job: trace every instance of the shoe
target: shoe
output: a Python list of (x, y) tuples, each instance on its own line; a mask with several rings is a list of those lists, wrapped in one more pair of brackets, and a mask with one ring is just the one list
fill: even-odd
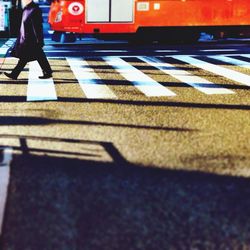
[(17, 80), (17, 77), (12, 75), (11, 73), (4, 72), (4, 75), (13, 80)]
[(48, 79), (52, 77), (52, 76), (51, 72), (50, 74), (45, 73), (43, 76), (39, 76), (39, 79)]

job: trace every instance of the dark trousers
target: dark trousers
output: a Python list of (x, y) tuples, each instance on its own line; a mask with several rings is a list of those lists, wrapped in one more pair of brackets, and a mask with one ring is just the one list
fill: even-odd
[[(43, 50), (42, 49), (37, 53), (37, 57), (36, 59), (38, 62), (43, 72), (43, 74), (52, 74), (52, 70), (49, 63)], [(18, 77), (21, 72), (24, 68), (28, 62), (28, 60), (24, 58), (20, 58), (17, 64), (14, 69), (13, 69), (11, 74), (15, 77)]]

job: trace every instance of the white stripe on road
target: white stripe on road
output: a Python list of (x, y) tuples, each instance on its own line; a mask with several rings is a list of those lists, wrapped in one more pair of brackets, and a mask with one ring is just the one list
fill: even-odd
[(112, 91), (109, 87), (104, 84), (103, 83), (100, 78), (89, 65), (86, 61), (81, 58), (73, 58), (67, 57), (66, 59), (69, 65), (80, 85), (80, 86), (87, 98), (98, 99), (116, 99), (117, 97)]
[(241, 56), (246, 58), (250, 58), (250, 54), (241, 54), (236, 56)]
[(75, 52), (79, 52), (76, 50), (75, 51), (69, 50), (63, 50), (57, 49), (59, 50), (44, 50), (44, 52), (49, 53), (57, 53), (61, 52), (66, 53), (71, 53), (71, 54)]
[(178, 50), (156, 50), (153, 52), (160, 52), (158, 53), (167, 52), (178, 52)]
[(159, 69), (165, 73), (172, 76), (180, 81), (185, 83), (189, 85), (206, 94), (229, 94), (234, 93), (233, 91), (223, 88), (203, 78), (196, 76), (193, 75), (186, 71), (180, 69), (172, 65), (161, 61), (155, 58), (151, 57), (139, 57), (141, 60)]
[(5, 55), (10, 47), (12, 47), (13, 44), (15, 40), (11, 39), (7, 40), (0, 48), (0, 55)]
[(103, 57), (105, 61), (120, 73), (123, 77), (129, 81), (139, 90), (147, 96), (175, 96), (176, 94), (170, 90), (166, 88), (148, 76), (125, 61), (118, 57)]
[(106, 53), (109, 52), (107, 53), (112, 52), (112, 53), (119, 52), (129, 52), (126, 50), (95, 50), (92, 52), (99, 52)]
[(250, 69), (250, 63), (248, 62), (237, 59), (232, 58), (227, 56), (221, 55), (215, 55), (213, 56), (209, 56), (207, 57), (222, 61), (228, 63), (239, 66), (245, 68)]
[(222, 52), (226, 51), (224, 52), (234, 51), (238, 51), (238, 49), (204, 49), (199, 51), (206, 52), (218, 52), (221, 51), (219, 52), (224, 51)]
[(7, 52), (9, 48), (10, 47), (8, 47), (4, 45), (0, 48), (0, 53), (1, 55), (5, 55)]
[(3, 150), (3, 159), (1, 163), (0, 164), (0, 235), (1, 237), (3, 222), (4, 216), (7, 198), (8, 188), (10, 176), (10, 163), (12, 159), (12, 148), (7, 147), (1, 150)]
[(233, 70), (229, 69), (216, 65), (188, 56), (182, 55), (177, 55), (172, 57), (180, 61), (190, 64), (194, 66), (213, 73), (224, 77), (229, 79), (240, 83), (245, 85), (250, 86), (250, 76)]
[(29, 63), (29, 76), (27, 90), (27, 101), (40, 101), (57, 100), (57, 96), (53, 80), (52, 78), (46, 79), (39, 79), (38, 76), (42, 75), (42, 71), (37, 61), (34, 61)]

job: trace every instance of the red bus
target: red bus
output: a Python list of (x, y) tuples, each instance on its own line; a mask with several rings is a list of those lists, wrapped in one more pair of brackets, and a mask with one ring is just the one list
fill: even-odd
[(119, 34), (123, 35), (134, 34), (146, 36), (156, 39), (167, 39), (175, 35), (194, 37), (201, 32), (231, 34), (235, 34), (240, 35), (249, 33), (250, 27), (250, 0), (154, 0), (53, 0), (51, 4), (49, 15), (49, 22), (53, 31), (58, 34), (64, 32), (83, 34), (93, 34), (98, 35)]

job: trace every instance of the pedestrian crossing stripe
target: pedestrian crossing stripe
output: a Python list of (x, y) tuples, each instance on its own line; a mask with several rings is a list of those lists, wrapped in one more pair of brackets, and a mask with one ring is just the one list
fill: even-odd
[(118, 71), (124, 78), (132, 83), (136, 88), (147, 96), (149, 97), (158, 96), (175, 96), (176, 94), (170, 90), (160, 84), (142, 72), (131, 65), (130, 64), (119, 57), (113, 57), (108, 56), (110, 57), (103, 57), (103, 58), (107, 63)]
[(242, 84), (244, 84), (248, 86), (250, 86), (250, 76), (230, 69), (210, 63), (204, 61), (190, 56), (182, 55), (177, 55), (172, 57), (178, 60), (189, 64), (202, 69), (213, 73), (224, 77)]
[(223, 55), (216, 55), (214, 56), (207, 56), (210, 58), (218, 60), (231, 64), (239, 66), (243, 68), (250, 69), (250, 63), (248, 62), (233, 58), (228, 57)]
[(222, 49), (203, 49), (199, 51), (206, 52), (229, 52), (238, 51), (238, 49), (226, 49), (220, 48)]
[(40, 101), (57, 100), (57, 97), (53, 79), (52, 78), (46, 79), (42, 79), (42, 80), (38, 78), (38, 75), (42, 75), (42, 71), (37, 61), (34, 61), (29, 63), (29, 75), (27, 91), (27, 101)]
[(11, 48), (15, 41), (14, 39), (10, 39), (6, 41), (0, 48), (0, 56), (5, 56), (8, 50)]
[[(192, 74), (158, 58), (167, 58), (171, 57), (194, 66), (248, 86), (250, 86), (250, 76), (230, 69), (195, 58), (195, 56), (185, 55), (173, 55), (171, 56), (152, 57), (146, 56), (131, 56), (132, 58), (136, 58), (145, 63), (184, 83), (193, 87), (197, 90), (207, 95), (220, 94), (233, 94), (234, 92), (219, 85), (209, 81), (201, 77)], [(113, 68), (147, 97), (177, 96), (174, 92), (156, 81), (126, 61), (127, 56), (123, 57), (115, 56), (104, 56), (102, 58), (107, 64)], [(66, 60), (87, 99), (116, 99), (118, 98), (114, 92), (106, 85), (91, 66), (84, 58), (78, 57), (66, 57)], [(27, 91), (27, 101), (36, 101), (57, 100), (57, 96), (53, 79), (40, 79), (36, 76), (42, 74), (39, 64), (36, 62), (29, 62), (29, 75)], [(241, 67), (249, 69), (250, 65), (247, 61), (232, 58), (232, 55), (209, 55), (207, 57)], [(239, 56), (250, 58), (250, 54), (243, 54)]]
[(234, 93), (233, 91), (226, 89), (203, 78), (196, 76), (195, 76), (188, 72), (184, 70), (178, 68), (171, 64), (163, 62), (156, 58), (150, 57), (139, 57), (141, 60), (157, 68), (167, 74), (177, 79), (182, 82), (187, 84), (204, 93), (209, 95), (210, 94), (230, 94)]
[(73, 58), (67, 57), (66, 59), (70, 67), (79, 83), (82, 90), (86, 96), (88, 98), (99, 99), (116, 99), (117, 97), (112, 91), (109, 87), (104, 84), (103, 83), (100, 78), (88, 64), (86, 61), (81, 58)]
[(250, 58), (250, 54), (240, 54), (242, 55), (238, 55), (246, 58)]

